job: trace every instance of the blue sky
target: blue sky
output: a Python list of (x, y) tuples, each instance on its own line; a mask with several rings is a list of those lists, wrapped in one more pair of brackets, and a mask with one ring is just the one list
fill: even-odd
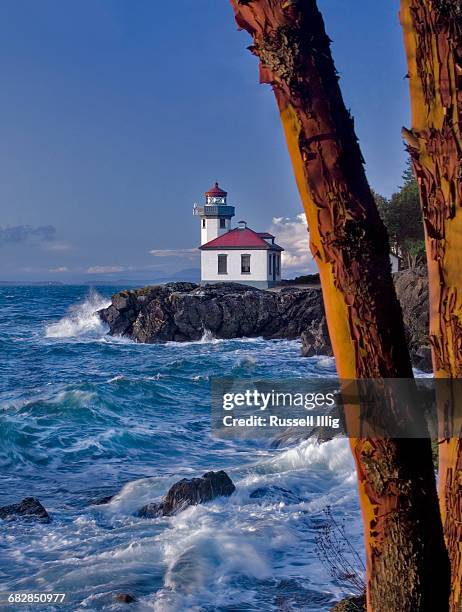
[[(191, 251), (199, 242), (199, 223), (191, 214), (192, 205), (216, 179), (229, 191), (229, 200), (238, 207), (238, 215), (259, 231), (280, 227), (297, 272), (306, 268), (306, 260), (291, 249), (300, 249), (300, 236), (307, 236), (298, 216), (301, 210), (271, 88), (258, 84), (257, 61), (246, 49), (250, 41), (246, 33), (237, 31), (228, 0), (177, 0), (173, 3), (136, 0), (8, 0), (0, 4), (0, 49), (2, 137), (0, 141), (0, 280), (50, 280), (73, 281), (116, 278), (149, 280), (197, 266), (197, 258)], [(405, 61), (398, 18), (398, 0), (320, 0), (347, 106), (352, 110), (371, 186), (387, 196), (399, 186), (406, 158), (399, 130), (410, 123)], [(297, 222), (300, 227), (296, 245), (289, 242)]]

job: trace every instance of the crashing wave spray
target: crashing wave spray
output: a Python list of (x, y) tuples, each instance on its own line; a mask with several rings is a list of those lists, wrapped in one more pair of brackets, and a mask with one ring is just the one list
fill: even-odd
[(204, 328), (203, 334), (200, 340), (200, 343), (204, 343), (205, 344), (214, 342), (216, 339), (213, 334), (211, 330)]
[(96, 290), (92, 289), (84, 301), (70, 307), (67, 315), (55, 323), (51, 324), (46, 327), (45, 336), (48, 338), (61, 338), (76, 337), (85, 335), (104, 334), (106, 329), (104, 325), (97, 314), (98, 310), (108, 307), (111, 302), (99, 294)]

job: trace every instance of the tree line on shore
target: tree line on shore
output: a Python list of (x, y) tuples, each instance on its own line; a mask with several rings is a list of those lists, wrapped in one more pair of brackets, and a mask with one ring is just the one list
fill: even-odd
[(411, 268), (424, 264), (425, 260), (425, 251), (424, 232), (418, 186), (409, 160), (403, 176), (403, 183), (398, 190), (388, 198), (374, 192), (375, 201), (380, 215), (385, 225), (389, 237), (391, 253), (398, 257), (400, 269)]

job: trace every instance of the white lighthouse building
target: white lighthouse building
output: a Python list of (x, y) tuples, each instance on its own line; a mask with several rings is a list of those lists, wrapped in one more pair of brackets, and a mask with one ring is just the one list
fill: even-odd
[(227, 204), (227, 192), (222, 190), (216, 182), (213, 187), (205, 193), (205, 202), (203, 206), (194, 205), (193, 213), (200, 217), (201, 239), (201, 284), (211, 284), (221, 282), (236, 282), (262, 288), (268, 288), (275, 285), (281, 278), (281, 253), (284, 249), (275, 243), (275, 237), (267, 232), (256, 232), (248, 227), (245, 221), (239, 221), (236, 228), (232, 229), (231, 220), (235, 214), (235, 207)]

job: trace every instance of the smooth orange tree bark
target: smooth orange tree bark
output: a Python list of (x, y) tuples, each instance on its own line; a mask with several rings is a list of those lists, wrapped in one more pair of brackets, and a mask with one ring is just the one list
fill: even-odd
[[(419, 185), (425, 230), (430, 294), (430, 338), (435, 376), (441, 378), (462, 378), (462, 133), (462, 4), (453, 0), (402, 0), (400, 12), (408, 63), (412, 113), (412, 130), (403, 130)], [(452, 570), (451, 610), (462, 611), (462, 444), (458, 437), (439, 441), (439, 496), (444, 529)]]
[[(314, 0), (231, 0), (238, 26), (248, 31), (254, 40), (250, 50), (260, 59), (260, 81), (272, 85), (280, 112), (289, 151), (310, 231), (310, 247), (319, 268), (328, 324), (339, 376), (347, 379), (362, 378), (413, 377), (406, 346), (401, 313), (391, 278), (388, 239), (364, 173), (363, 161), (354, 130), (353, 121), (344, 105), (322, 18)], [(449, 578), (447, 555), (444, 546), (429, 442), (425, 440), (394, 440), (356, 439), (351, 442), (357, 468), (360, 500), (365, 528), (368, 610), (376, 612), (415, 612), (447, 609)]]

